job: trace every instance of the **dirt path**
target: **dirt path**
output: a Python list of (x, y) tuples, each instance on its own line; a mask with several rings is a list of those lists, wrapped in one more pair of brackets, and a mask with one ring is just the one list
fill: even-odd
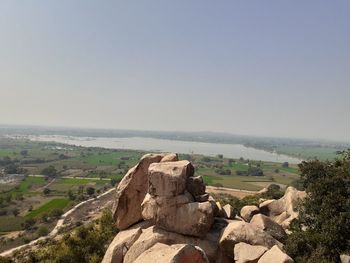
[(258, 193), (259, 192), (254, 191), (250, 191), (246, 190), (236, 189), (221, 187), (208, 186), (207, 185), (206, 190), (209, 193), (220, 194), (228, 194), (235, 197), (240, 198), (245, 198), (243, 197), (254, 195)]
[(68, 217), (72, 215), (81, 208), (87, 206), (91, 203), (95, 202), (97, 200), (101, 199), (107, 195), (115, 190), (115, 188), (111, 188), (111, 189), (100, 195), (95, 198), (92, 198), (84, 201), (76, 205), (64, 214), (61, 217), (57, 222), (55, 227), (54, 228), (47, 236), (36, 239), (27, 244), (22, 245), (5, 251), (0, 253), (0, 256), (5, 257), (5, 256), (9, 256), (16, 251), (20, 249), (26, 248), (37, 244), (40, 241), (42, 241), (56, 236), (58, 232), (61, 227), (65, 226), (65, 221)]

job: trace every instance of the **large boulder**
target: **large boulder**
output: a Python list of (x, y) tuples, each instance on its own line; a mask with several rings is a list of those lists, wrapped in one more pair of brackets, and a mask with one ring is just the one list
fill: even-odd
[(266, 247), (262, 246), (255, 246), (240, 242), (234, 246), (234, 257), (235, 263), (254, 263), (258, 262), (259, 258), (268, 250)]
[(112, 209), (115, 222), (118, 229), (122, 230), (127, 228), (138, 221), (142, 220), (141, 208), (141, 204), (147, 192), (148, 188), (148, 169), (151, 163), (159, 162), (162, 159), (164, 155), (160, 154), (148, 154), (143, 156), (139, 163), (135, 167), (131, 168), (118, 185), (116, 191), (116, 200)]
[(155, 226), (150, 227), (142, 230), (142, 232), (140, 236), (128, 250), (125, 255), (124, 259), (124, 263), (131, 263), (135, 261), (141, 254), (150, 248), (157, 243), (161, 243), (169, 245), (178, 244), (191, 244), (200, 247), (206, 254), (210, 262), (214, 263), (216, 261), (219, 249), (219, 243), (220, 235), (222, 230), (226, 225), (226, 223), (221, 221), (216, 221), (210, 231), (203, 238), (199, 238), (188, 236), (183, 235), (161, 229)]
[(177, 244), (169, 246), (161, 243), (157, 243), (149, 249), (142, 253), (133, 263), (148, 263), (152, 262), (163, 263), (209, 263), (208, 259), (202, 249), (189, 244)]
[(183, 194), (186, 188), (187, 179), (194, 175), (194, 169), (192, 165), (189, 161), (178, 161), (176, 162), (170, 162), (154, 163), (150, 165), (148, 170), (149, 178), (149, 193), (153, 196), (157, 196), (172, 197)]
[(178, 156), (178, 154), (174, 153), (170, 153), (168, 154), (167, 154), (162, 158), (160, 162), (172, 162), (179, 161)]
[(259, 213), (260, 213), (259, 208), (256, 206), (252, 205), (248, 205), (243, 207), (242, 208), (240, 212), (241, 217), (247, 222), (250, 222), (251, 218), (255, 215)]
[(254, 215), (250, 222), (253, 225), (265, 231), (280, 242), (284, 242), (287, 237), (287, 235), (285, 231), (282, 226), (277, 223), (268, 217), (262, 214), (258, 214)]
[(259, 259), (258, 263), (293, 263), (294, 261), (293, 259), (286, 254), (277, 246), (274, 246), (269, 250)]
[(205, 236), (211, 227), (214, 221), (214, 215), (211, 203), (209, 202), (191, 202), (193, 203), (184, 204), (174, 209), (171, 208), (163, 212), (158, 214), (157, 218), (156, 225), (167, 230), (187, 235), (201, 237)]
[(264, 215), (268, 216), (284, 228), (288, 228), (291, 222), (298, 217), (297, 206), (300, 201), (307, 196), (305, 191), (299, 191), (293, 187), (288, 187), (285, 192), (284, 196), (277, 200), (267, 200), (259, 205), (260, 211)]
[(180, 206), (194, 201), (192, 195), (187, 192), (183, 194), (175, 197), (171, 197), (151, 196), (148, 192), (146, 195), (141, 205), (143, 220), (152, 220), (155, 224), (158, 220), (158, 214), (171, 214)]
[(229, 204), (226, 204), (226, 205), (222, 207), (222, 211), (225, 218), (230, 219), (234, 219), (236, 215), (236, 214), (233, 207)]
[(120, 231), (115, 237), (109, 246), (106, 252), (102, 261), (102, 263), (123, 263), (123, 260), (125, 255), (128, 250), (133, 244), (140, 236), (142, 232), (142, 229), (146, 228), (150, 226), (149, 222), (144, 221), (144, 222), (139, 223), (126, 230)]
[(283, 245), (269, 234), (261, 229), (255, 226), (243, 221), (234, 221), (229, 223), (223, 232), (220, 241), (220, 245), (223, 250), (229, 256), (233, 259), (233, 249), (236, 244), (242, 242), (252, 245), (258, 245), (263, 246), (269, 248), (273, 247), (275, 245), (281, 246)]

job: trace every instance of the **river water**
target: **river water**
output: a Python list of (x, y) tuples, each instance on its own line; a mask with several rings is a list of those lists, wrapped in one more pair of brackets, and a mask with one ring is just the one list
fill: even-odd
[(40, 141), (49, 141), (79, 146), (90, 147), (99, 147), (115, 149), (127, 149), (147, 151), (175, 152), (179, 153), (196, 154), (201, 154), (210, 156), (214, 156), (221, 154), (228, 158), (238, 158), (242, 157), (245, 159), (278, 162), (300, 163), (301, 160), (290, 156), (282, 155), (244, 146), (240, 144), (225, 144), (171, 140), (149, 138), (133, 137), (127, 138), (93, 137), (82, 137), (53, 135), (40, 135), (38, 136), (29, 136), (29, 140)]

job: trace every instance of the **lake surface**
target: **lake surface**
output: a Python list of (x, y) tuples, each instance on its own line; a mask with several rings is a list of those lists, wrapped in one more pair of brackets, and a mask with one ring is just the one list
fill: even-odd
[(79, 146), (90, 147), (100, 147), (114, 149), (127, 149), (149, 151), (173, 152), (191, 154), (201, 154), (210, 156), (214, 156), (221, 154), (228, 158), (238, 158), (242, 157), (245, 159), (278, 162), (300, 163), (302, 160), (290, 156), (282, 155), (244, 146), (240, 144), (223, 144), (199, 142), (183, 141), (134, 137), (126, 138), (84, 137), (66, 136), (54, 135), (42, 135), (38, 136), (29, 136), (28, 139), (36, 141), (49, 141)]

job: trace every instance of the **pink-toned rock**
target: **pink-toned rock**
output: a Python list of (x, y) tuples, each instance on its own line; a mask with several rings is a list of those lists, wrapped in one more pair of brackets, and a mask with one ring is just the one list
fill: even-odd
[(158, 162), (162, 159), (164, 155), (160, 154), (148, 154), (143, 156), (138, 164), (132, 168), (131, 168), (118, 185), (116, 191), (116, 200), (112, 209), (114, 218), (118, 229), (122, 230), (127, 228), (138, 221), (142, 220), (141, 208), (141, 204), (147, 192), (148, 188), (148, 170), (149, 166), (153, 163)]
[(177, 244), (169, 246), (161, 243), (157, 243), (149, 249), (142, 253), (133, 263), (148, 263), (152, 262), (163, 263), (209, 263), (208, 259), (202, 249), (189, 244)]
[(149, 193), (153, 196), (157, 196), (172, 197), (183, 194), (186, 189), (186, 185), (188, 177), (193, 176), (194, 169), (191, 163), (187, 161), (179, 161), (175, 162), (154, 163), (150, 165), (148, 170), (149, 178)]
[(233, 207), (229, 204), (226, 204), (222, 209), (224, 217), (228, 219), (234, 219), (236, 215), (236, 214)]
[(269, 217), (279, 224), (284, 228), (288, 228), (291, 222), (298, 217), (297, 206), (302, 199), (306, 197), (306, 192), (297, 190), (293, 187), (288, 187), (285, 192), (284, 196), (277, 200), (268, 200), (264, 202), (259, 205), (260, 211), (263, 214)]
[(248, 205), (243, 207), (242, 208), (240, 212), (241, 217), (247, 222), (250, 222), (251, 218), (255, 215), (259, 213), (259, 208), (256, 206), (252, 205)]
[(262, 214), (258, 214), (254, 215), (250, 222), (253, 225), (265, 231), (275, 238), (276, 239), (281, 242), (284, 242), (287, 237), (287, 235), (285, 231), (282, 226), (277, 223), (268, 217)]
[(162, 158), (160, 162), (172, 162), (179, 161), (178, 156), (178, 154), (174, 153), (170, 153), (168, 154), (167, 154)]
[(258, 263), (293, 263), (294, 261), (293, 259), (286, 254), (277, 246), (274, 246), (269, 250), (259, 259)]
[(155, 226), (150, 227), (142, 230), (142, 233), (135, 243), (131, 247), (127, 252), (124, 258), (124, 263), (132, 263), (144, 252), (150, 248), (157, 243), (161, 243), (169, 245), (176, 244), (191, 244), (200, 247), (206, 254), (211, 263), (215, 263), (218, 255), (218, 242), (222, 228), (225, 227), (226, 223), (223, 227), (219, 221), (219, 223), (215, 223), (213, 228), (209, 231), (205, 237), (201, 238), (192, 237), (179, 234), (161, 229)]
[(256, 263), (263, 254), (268, 250), (266, 247), (262, 246), (255, 246), (240, 242), (234, 246), (234, 257), (235, 263)]
[(223, 250), (229, 256), (233, 259), (233, 249), (236, 244), (242, 242), (252, 245), (258, 245), (270, 248), (275, 245), (282, 246), (280, 242), (273, 238), (272, 236), (261, 229), (249, 223), (242, 221), (233, 221), (228, 224), (223, 233), (220, 240), (220, 245)]
[(138, 239), (142, 232), (142, 229), (150, 227), (150, 226), (149, 222), (143, 222), (139, 223), (128, 229), (123, 231), (120, 231), (113, 240), (111, 244), (109, 246), (106, 252), (102, 261), (102, 263), (123, 263), (123, 260), (125, 255), (128, 250), (137, 239)]

